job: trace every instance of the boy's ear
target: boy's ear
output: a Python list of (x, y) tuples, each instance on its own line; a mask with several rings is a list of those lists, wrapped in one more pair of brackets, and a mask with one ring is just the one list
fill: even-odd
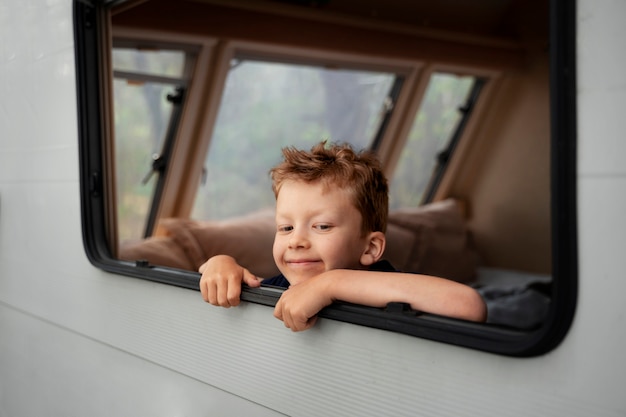
[(376, 232), (371, 232), (368, 237), (366, 241), (367, 245), (360, 259), (360, 263), (364, 266), (368, 266), (373, 264), (379, 260), (382, 256), (384, 252), (386, 242), (386, 238), (383, 232), (378, 231)]

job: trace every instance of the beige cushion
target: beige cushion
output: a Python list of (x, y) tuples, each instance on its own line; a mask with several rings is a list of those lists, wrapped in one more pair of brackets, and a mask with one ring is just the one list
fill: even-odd
[(409, 266), (411, 262), (412, 252), (416, 244), (417, 236), (412, 230), (393, 224), (388, 224), (386, 234), (386, 246), (382, 258), (388, 260), (393, 266), (399, 270), (409, 272), (408, 266)]
[[(394, 265), (400, 270), (438, 276), (464, 282), (474, 279), (478, 262), (478, 255), (472, 246), (470, 234), (466, 226), (462, 205), (457, 200), (451, 199), (429, 204), (416, 208), (396, 210), (392, 211), (389, 216), (389, 226), (394, 225), (410, 231), (414, 234), (413, 246), (410, 251), (411, 255), (406, 263)], [(393, 234), (388, 234), (388, 239), (394, 239)]]
[(159, 221), (154, 237), (141, 242), (121, 245), (119, 258), (129, 260), (146, 259), (152, 264), (192, 270), (197, 270), (201, 264), (214, 255), (225, 254), (232, 256), (243, 266), (259, 277), (271, 277), (279, 273), (273, 259), (272, 250), (275, 228), (274, 214), (271, 210), (253, 215), (222, 221), (205, 222), (176, 218), (169, 218)]
[(119, 250), (119, 258), (122, 260), (134, 261), (139, 260), (145, 260), (154, 265), (165, 266), (187, 270), (196, 270), (195, 265), (187, 255), (184, 248), (177, 242), (170, 237), (163, 237), (153, 237), (139, 241), (128, 241), (121, 244)]

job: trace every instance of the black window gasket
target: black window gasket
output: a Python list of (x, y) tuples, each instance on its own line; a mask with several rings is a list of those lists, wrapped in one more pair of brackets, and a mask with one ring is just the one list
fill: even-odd
[[(542, 326), (535, 330), (513, 330), (496, 326), (472, 323), (432, 315), (420, 314), (392, 302), (385, 310), (343, 303), (337, 303), (319, 312), (321, 317), (387, 330), (503, 355), (525, 357), (543, 354), (555, 348), (564, 338), (574, 317), (577, 294), (576, 163), (576, 135), (575, 0), (550, 0), (550, 75), (552, 220), (553, 294), (549, 314)], [(198, 290), (199, 273), (150, 265), (140, 261), (134, 263), (114, 259), (107, 243), (103, 181), (104, 175), (101, 87), (102, 76), (100, 63), (102, 26), (106, 8), (118, 1), (74, 0), (74, 23), (80, 176), (81, 212), (84, 248), (88, 258), (94, 266), (110, 272), (191, 289)], [(273, 306), (280, 296), (280, 291), (272, 288), (245, 288), (242, 295), (243, 300)]]

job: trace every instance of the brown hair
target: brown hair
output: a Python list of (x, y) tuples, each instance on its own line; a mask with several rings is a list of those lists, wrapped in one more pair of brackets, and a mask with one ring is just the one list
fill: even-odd
[(352, 192), (354, 204), (363, 217), (362, 234), (374, 231), (385, 232), (387, 223), (388, 209), (388, 185), (379, 161), (373, 153), (368, 151), (355, 152), (349, 144), (330, 144), (327, 148), (325, 140), (312, 148), (310, 152), (299, 150), (293, 147), (287, 147), (282, 149), (284, 160), (269, 171), (272, 181), (272, 188), (276, 197), (284, 180), (295, 180), (310, 183), (321, 181), (328, 186), (334, 185)]

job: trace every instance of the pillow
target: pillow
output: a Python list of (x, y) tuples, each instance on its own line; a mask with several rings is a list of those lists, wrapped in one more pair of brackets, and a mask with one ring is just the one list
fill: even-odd
[(399, 270), (407, 272), (413, 272), (407, 268), (411, 262), (412, 253), (413, 249), (416, 244), (416, 235), (412, 230), (390, 223), (387, 225), (386, 236), (386, 246), (382, 258), (390, 262), (393, 266)]
[(232, 256), (242, 266), (259, 277), (265, 278), (277, 275), (279, 271), (274, 262), (272, 252), (275, 230), (275, 220), (273, 211), (269, 210), (252, 215), (221, 221), (197, 221), (185, 219), (169, 218), (160, 222), (155, 235), (158, 236), (162, 235), (169, 236), (181, 246), (196, 270), (209, 258), (218, 254), (224, 254)]
[(182, 247), (170, 237), (152, 237), (147, 239), (139, 241), (130, 241), (124, 242), (120, 245), (118, 257), (122, 260), (134, 261), (139, 260), (146, 260), (152, 264), (187, 270), (197, 270), (194, 263), (187, 255)]
[[(398, 226), (410, 231), (414, 234), (410, 255), (406, 263), (400, 263), (394, 266), (403, 271), (438, 276), (455, 280), (461, 282), (467, 282), (474, 279), (478, 265), (478, 256), (470, 241), (470, 234), (466, 226), (461, 203), (453, 198), (415, 208), (395, 210), (390, 213), (388, 222), (390, 226)], [(390, 234), (388, 238), (393, 238), (394, 234)]]
[(120, 258), (126, 260), (144, 259), (153, 264), (196, 271), (210, 257), (219, 254), (226, 254), (235, 258), (239, 264), (258, 276), (264, 278), (275, 276), (280, 273), (273, 260), (272, 249), (275, 231), (275, 223), (273, 211), (269, 210), (252, 215), (221, 221), (199, 221), (177, 218), (165, 218), (158, 223), (154, 236), (143, 241), (135, 243), (126, 243), (120, 246)]

